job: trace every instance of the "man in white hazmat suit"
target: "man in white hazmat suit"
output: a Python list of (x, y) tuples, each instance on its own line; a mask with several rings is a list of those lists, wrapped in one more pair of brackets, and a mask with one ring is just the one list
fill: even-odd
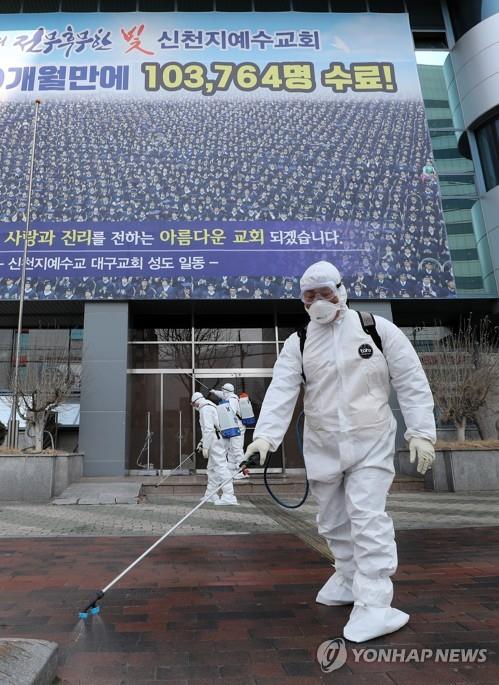
[[(228, 457), (229, 467), (233, 472), (237, 472), (239, 468), (239, 464), (243, 461), (244, 455), (244, 443), (245, 427), (241, 419), (239, 402), (239, 398), (234, 391), (234, 386), (230, 383), (226, 383), (222, 386), (222, 390), (210, 390), (211, 393), (220, 399), (227, 400), (236, 417), (238, 427), (240, 431), (240, 435), (229, 438)], [(241, 472), (234, 475), (234, 480), (241, 480), (246, 479), (250, 476)]]
[(231, 474), (227, 460), (227, 447), (225, 439), (221, 437), (218, 426), (218, 416), (216, 406), (199, 392), (195, 392), (191, 398), (191, 403), (198, 412), (202, 435), (201, 441), (203, 457), (208, 460), (207, 467), (207, 475), (208, 479), (207, 488), (204, 496), (212, 495), (209, 500), (216, 505), (237, 505), (238, 501), (235, 495), (232, 480), (222, 487), (222, 497), (218, 493), (220, 484), (230, 478)]
[(409, 615), (391, 607), (393, 588), (391, 577), (398, 566), (392, 519), (385, 513), (386, 497), (394, 475), (393, 457), (395, 445), (396, 421), (389, 406), (390, 380), (396, 392), (406, 426), (405, 438), (409, 442), (411, 464), (416, 458), (418, 471), (423, 474), (434, 460), (435, 429), (432, 394), (418, 357), (406, 336), (392, 323), (381, 317), (375, 317), (376, 330), (381, 340), (383, 353), (363, 328), (358, 313), (346, 307), (347, 295), (338, 270), (329, 262), (321, 261), (309, 267), (300, 280), (301, 295), (310, 318), (302, 357), (297, 333), (288, 338), (274, 367), (272, 382), (267, 391), (254, 434), (255, 438), (246, 451), (246, 458), (259, 452), (262, 464), (268, 452), (278, 448), (289, 425), (302, 381), (302, 370), (306, 379), (304, 399), (304, 458), (311, 491), (318, 503), (318, 532), (326, 538), (335, 560), (335, 572), (318, 593), (316, 602), (328, 605), (355, 604), (343, 634), (350, 641), (361, 642), (396, 631), (407, 623)]

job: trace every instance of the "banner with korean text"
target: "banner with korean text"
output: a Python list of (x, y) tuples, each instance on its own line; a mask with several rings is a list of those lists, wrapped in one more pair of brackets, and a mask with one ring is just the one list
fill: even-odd
[(24, 14), (0, 16), (0, 298), (18, 299), (26, 220), (29, 166), (36, 98), (41, 100), (28, 239), (26, 298), (39, 299), (234, 299), (291, 298), (299, 295), (298, 280), (305, 267), (321, 258), (336, 263), (352, 298), (455, 297), (453, 278), (439, 192), (407, 16), (403, 14), (217, 13)]

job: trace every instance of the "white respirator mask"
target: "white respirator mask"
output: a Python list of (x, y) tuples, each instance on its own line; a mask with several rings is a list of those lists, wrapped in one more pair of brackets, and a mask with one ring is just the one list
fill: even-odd
[(323, 324), (331, 323), (336, 317), (341, 308), (340, 302), (334, 303), (330, 301), (322, 299), (318, 299), (312, 303), (307, 310), (311, 320)]

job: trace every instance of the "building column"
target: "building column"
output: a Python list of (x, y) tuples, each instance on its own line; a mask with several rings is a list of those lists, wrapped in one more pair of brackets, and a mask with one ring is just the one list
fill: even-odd
[(82, 363), (79, 445), (84, 455), (84, 476), (107, 476), (124, 475), (126, 460), (126, 435), (128, 308), (128, 302), (86, 302), (84, 317), (84, 337)]

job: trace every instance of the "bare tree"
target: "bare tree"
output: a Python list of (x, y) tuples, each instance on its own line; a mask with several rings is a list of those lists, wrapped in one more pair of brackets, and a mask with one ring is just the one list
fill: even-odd
[[(225, 340), (223, 330), (212, 328), (195, 328), (194, 333), (194, 343), (197, 347), (196, 351), (197, 365), (202, 368), (215, 368), (217, 360), (222, 359), (227, 355), (226, 346), (216, 344)], [(173, 364), (175, 368), (192, 368), (192, 351), (191, 344), (179, 344), (170, 346), (160, 346), (160, 359), (165, 355), (174, 358)], [(179, 343), (183, 341), (191, 341), (191, 329), (175, 328), (168, 329), (156, 329), (157, 340), (172, 343)], [(191, 382), (189, 378), (181, 377), (181, 381), (187, 389), (189, 396), (191, 391)]]
[(473, 325), (471, 317), (462, 322), (458, 331), (445, 336), (433, 343), (433, 352), (420, 354), (421, 360), (427, 375), (435, 400), (443, 420), (454, 422), (457, 430), (457, 439), (461, 441), (465, 440), (465, 432), (468, 419), (476, 419), (480, 409), (485, 404), (487, 396), (499, 377), (498, 330), (486, 316), (477, 326)]
[[(68, 349), (64, 347), (57, 348), (29, 348), (23, 351), (21, 366), (19, 370), (18, 385), (18, 413), (26, 422), (26, 435), (34, 441), (34, 451), (39, 453), (43, 448), (43, 438), (45, 429), (50, 413), (65, 401), (75, 389), (79, 382), (79, 367), (71, 364), (68, 354)], [(11, 373), (10, 385), (12, 390), (14, 379)]]
[[(245, 354), (242, 350), (244, 346), (234, 341), (231, 345), (230, 336), (227, 330), (212, 328), (195, 328), (194, 333), (194, 338), (196, 366), (203, 369), (215, 369), (219, 366), (221, 361), (233, 356), (240, 357)], [(166, 344), (156, 346), (146, 346), (145, 354), (152, 355), (157, 355), (157, 365), (166, 364), (172, 368), (183, 369), (192, 369), (192, 350), (191, 329), (181, 328), (162, 328), (154, 330), (156, 340)], [(190, 376), (181, 374), (180, 379), (190, 397), (192, 381)]]

